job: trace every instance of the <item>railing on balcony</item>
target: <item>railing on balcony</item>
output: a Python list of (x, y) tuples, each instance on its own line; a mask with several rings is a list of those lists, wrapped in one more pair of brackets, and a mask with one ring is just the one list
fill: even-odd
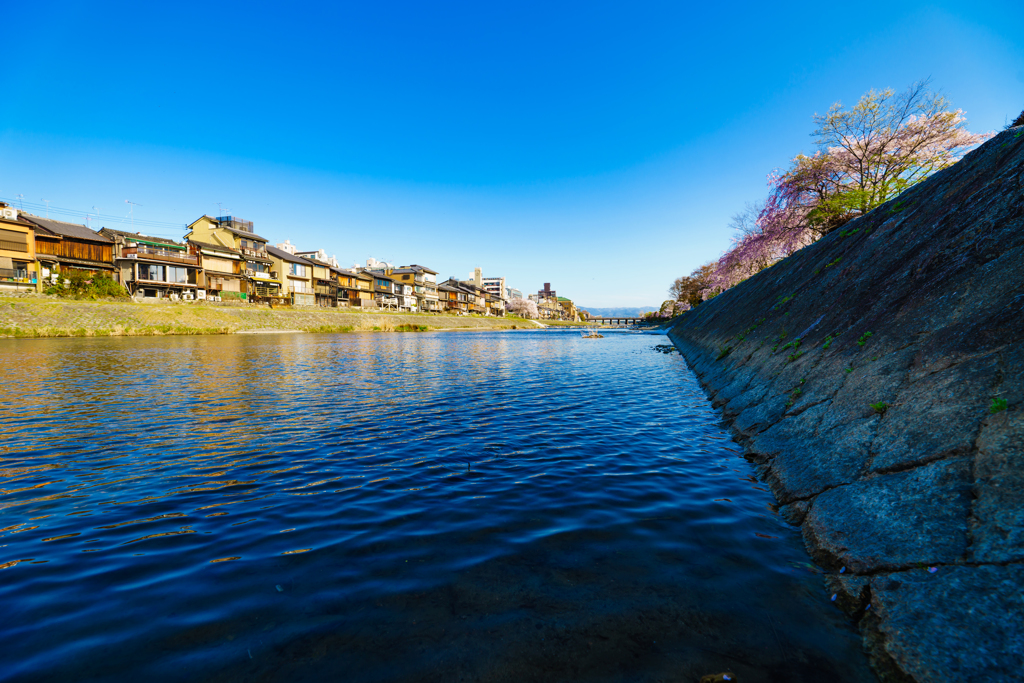
[(305, 284), (291, 283), (289, 286), (289, 291), (294, 294), (296, 293), (301, 294), (314, 294), (314, 289), (310, 286)]
[(8, 269), (0, 268), (0, 280), (29, 284), (36, 282), (36, 273), (23, 270)]
[(322, 285), (319, 284), (315, 286), (315, 293), (319, 295), (328, 296), (332, 297), (337, 295), (337, 287), (334, 286)]
[(155, 247), (141, 245), (133, 247), (124, 247), (122, 251), (122, 256), (128, 258), (145, 258), (189, 265), (198, 266), (199, 262), (198, 256), (191, 255), (184, 251), (165, 249)]

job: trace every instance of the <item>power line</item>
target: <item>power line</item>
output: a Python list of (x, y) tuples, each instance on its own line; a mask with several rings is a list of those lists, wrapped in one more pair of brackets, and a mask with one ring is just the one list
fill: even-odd
[[(80, 218), (86, 218), (90, 216), (99, 221), (115, 222), (121, 224), (130, 223), (130, 216), (119, 216), (99, 214), (98, 212), (88, 212), (51, 206), (29, 202), (25, 202), (19, 198), (18, 202), (23, 211), (27, 207), (30, 211), (35, 210), (62, 216)], [(134, 219), (134, 224), (141, 227), (162, 229), (174, 229), (179, 230), (187, 228), (186, 224), (140, 219)], [(0, 200), (10, 203), (15, 201), (1, 196)]]

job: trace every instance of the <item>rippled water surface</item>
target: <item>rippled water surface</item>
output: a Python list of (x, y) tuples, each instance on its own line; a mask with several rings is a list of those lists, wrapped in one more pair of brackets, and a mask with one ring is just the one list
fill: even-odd
[(622, 333), (586, 341), (573, 332), (511, 332), (247, 336), (132, 339), (0, 340), (6, 382), (0, 404), (0, 676), (11, 680), (686, 681), (730, 669), (743, 681), (871, 681), (854, 627), (832, 607), (796, 533), (773, 512), (771, 495), (758, 483), (681, 358), (652, 350), (663, 338)]

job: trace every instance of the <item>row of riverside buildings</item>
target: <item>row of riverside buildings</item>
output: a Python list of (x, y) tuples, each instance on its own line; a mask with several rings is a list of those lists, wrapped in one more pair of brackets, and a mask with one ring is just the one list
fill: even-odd
[[(231, 216), (213, 218), (205, 215), (189, 225), (183, 242), (106, 228), (95, 231), (86, 226), (28, 214), (0, 201), (0, 290), (40, 291), (57, 282), (58, 276), (74, 270), (105, 274), (123, 286), (128, 294), (140, 299), (205, 300), (335, 308), (348, 307), (406, 312), (473, 314), (502, 317), (522, 292), (506, 286), (504, 278), (484, 278), (478, 267), (467, 281), (454, 278), (439, 283), (436, 271), (417, 264), (399, 267), (370, 258), (364, 266), (343, 267), (323, 250), (302, 252), (288, 241), (274, 246), (255, 233), (253, 223)], [(537, 305), (542, 318), (578, 320), (578, 313), (570, 300), (565, 306), (548, 297)]]

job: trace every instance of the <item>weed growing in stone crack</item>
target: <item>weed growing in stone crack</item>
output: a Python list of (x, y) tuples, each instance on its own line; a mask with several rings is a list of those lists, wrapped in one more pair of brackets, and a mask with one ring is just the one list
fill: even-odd
[(834, 338), (832, 335), (828, 335), (824, 341), (823, 348), (823, 350), (827, 350), (833, 342)]
[(877, 402), (879, 403), (870, 404), (870, 406), (874, 411), (876, 413), (880, 415), (884, 415), (889, 408), (889, 404), (885, 402)]
[(898, 213), (904, 209), (909, 207), (911, 205), (902, 200), (901, 200), (895, 203), (888, 211), (888, 214), (891, 215)]
[(782, 350), (785, 350), (791, 348), (797, 349), (801, 343), (801, 338), (796, 338), (790, 342), (783, 346), (782, 345)]
[(844, 238), (848, 236), (851, 236), (859, 232), (860, 232), (861, 228), (851, 231), (845, 230), (839, 233), (840, 238)]
[(803, 355), (803, 351), (796, 351), (795, 353), (791, 354), (787, 358), (787, 362), (794, 362)]
[(847, 367), (845, 370), (846, 373), (852, 373), (854, 369), (853, 367)]
[(813, 271), (813, 275), (819, 275), (820, 271), (820, 269), (816, 269)]
[(726, 346), (721, 348), (716, 360), (720, 360), (727, 356), (731, 352), (732, 348), (731, 346)]
[(777, 303), (772, 307), (772, 310), (777, 310), (778, 308), (794, 298), (796, 294), (792, 294), (788, 296), (779, 295)]
[(871, 358), (871, 361), (877, 361), (879, 357), (880, 356), (875, 356)]
[(873, 332), (865, 332), (857, 341), (858, 346), (863, 347), (868, 339), (872, 336)]
[(831, 262), (827, 264), (826, 264), (825, 268), (829, 268), (837, 264), (841, 261), (843, 257), (841, 256), (835, 259)]
[(989, 411), (991, 414), (995, 414), (1005, 410), (1008, 408), (1008, 403), (1007, 399), (997, 397), (992, 399), (992, 402), (989, 408)]

